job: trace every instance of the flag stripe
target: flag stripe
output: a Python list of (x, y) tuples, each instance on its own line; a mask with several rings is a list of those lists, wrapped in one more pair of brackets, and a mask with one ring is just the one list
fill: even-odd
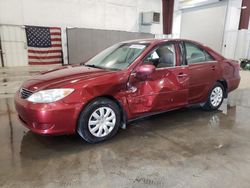
[(61, 52), (57, 53), (59, 52), (55, 53), (29, 53), (29, 56), (33, 56), (42, 57), (57, 56), (55, 55), (60, 56), (61, 56)]
[(61, 43), (61, 38), (51, 38), (51, 41), (60, 41)]
[(54, 44), (60, 44), (61, 46), (61, 41), (51, 41), (52, 46)]
[(28, 56), (29, 59), (33, 59), (44, 60), (50, 59), (50, 60), (54, 58), (59, 58), (62, 56), (58, 55), (54, 55), (56, 56), (46, 56), (48, 57), (44, 56), (45, 57), (39, 56), (40, 57), (36, 56)]
[(61, 33), (59, 32), (50, 32), (51, 35), (61, 35)]
[(56, 62), (61, 61), (61, 58), (50, 58), (46, 59), (40, 58), (38, 59), (30, 59), (30, 62), (45, 62), (45, 63), (49, 61), (52, 62), (58, 61)]
[(53, 44), (50, 46), (55, 47), (61, 47), (61, 44)]
[(60, 64), (63, 62), (59, 61), (51, 62), (49, 61), (45, 63), (44, 62), (40, 62), (36, 61), (38, 62), (29, 61), (29, 64), (32, 65), (38, 65), (51, 64)]
[(47, 51), (54, 50), (61, 50), (62, 48), (61, 47), (57, 47), (43, 48), (38, 48), (32, 47), (28, 47), (28, 50), (43, 51)]
[(29, 54), (28, 58), (29, 57), (31, 59), (36, 59), (47, 58), (58, 57), (56, 58), (61, 57), (61, 54), (59, 53), (55, 54), (39, 54), (39, 56), (36, 54)]
[(50, 37), (51, 39), (56, 38), (61, 38), (61, 35), (51, 35)]
[(61, 29), (60, 27), (51, 27), (49, 28), (53, 30), (54, 29), (62, 30)]
[(37, 50), (33, 50), (29, 49), (28, 52), (30, 54), (34, 53), (39, 55), (43, 54), (54, 53), (61, 53), (61, 50), (47, 50), (43, 51)]
[(50, 26), (50, 30), (51, 32), (58, 31), (56, 32), (61, 32), (61, 29), (59, 28), (51, 28)]

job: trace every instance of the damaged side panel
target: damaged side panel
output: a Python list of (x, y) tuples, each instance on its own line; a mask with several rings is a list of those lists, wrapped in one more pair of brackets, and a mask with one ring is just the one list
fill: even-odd
[[(138, 114), (149, 112), (153, 112), (165, 110), (169, 109), (173, 107), (185, 105), (187, 104), (188, 90), (188, 69), (181, 67), (172, 68), (160, 69), (156, 70), (149, 78), (143, 81), (138, 80), (134, 77), (131, 77), (129, 84), (128, 95), (127, 97), (130, 111), (133, 114)], [(181, 77), (177, 76), (181, 74), (186, 76)]]
[[(126, 96), (127, 98), (126, 86), (128, 79), (128, 74), (125, 72), (120, 72), (116, 74), (111, 75), (113, 76), (107, 75), (105, 76), (101, 79), (90, 80), (90, 81), (82, 86), (82, 93), (83, 101), (91, 101), (96, 98), (99, 97), (107, 97), (112, 99), (118, 102), (121, 109), (127, 118), (130, 118), (130, 114), (128, 106)], [(114, 85), (114, 80), (116, 80), (115, 84)], [(106, 81), (104, 83), (103, 79), (104, 80)]]

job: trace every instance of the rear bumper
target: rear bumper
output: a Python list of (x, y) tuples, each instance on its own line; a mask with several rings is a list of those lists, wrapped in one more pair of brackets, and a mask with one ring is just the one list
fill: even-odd
[(20, 98), (18, 93), (16, 93), (15, 98), (15, 106), (18, 113), (19, 118), (24, 126), (34, 132), (38, 134), (49, 135), (72, 134), (76, 133), (75, 132), (77, 121), (78, 116), (81, 110), (82, 105), (78, 104), (68, 104), (62, 101), (63, 100), (52, 103), (44, 104), (39, 104), (30, 102), (24, 99)]

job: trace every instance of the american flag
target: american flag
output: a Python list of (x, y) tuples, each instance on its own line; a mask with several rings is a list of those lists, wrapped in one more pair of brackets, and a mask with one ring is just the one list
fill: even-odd
[(28, 60), (29, 64), (33, 65), (36, 64), (55, 64), (62, 63), (62, 52), (61, 33), (61, 29), (58, 27), (47, 27), (29, 26), (25, 26), (28, 48)]

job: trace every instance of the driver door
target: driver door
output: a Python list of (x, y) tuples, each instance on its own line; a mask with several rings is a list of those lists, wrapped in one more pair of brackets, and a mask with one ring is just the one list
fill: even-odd
[(131, 74), (128, 85), (128, 96), (127, 98), (130, 110), (133, 115), (138, 115), (142, 113), (163, 111), (178, 107), (183, 106), (187, 104), (188, 94), (188, 82), (189, 84), (188, 70), (187, 66), (180, 66), (179, 47), (173, 43), (167, 42), (156, 47), (147, 55), (139, 66), (146, 64), (153, 64), (156, 68), (154, 72), (144, 80), (139, 80), (136, 76), (136, 71), (134, 70)]

